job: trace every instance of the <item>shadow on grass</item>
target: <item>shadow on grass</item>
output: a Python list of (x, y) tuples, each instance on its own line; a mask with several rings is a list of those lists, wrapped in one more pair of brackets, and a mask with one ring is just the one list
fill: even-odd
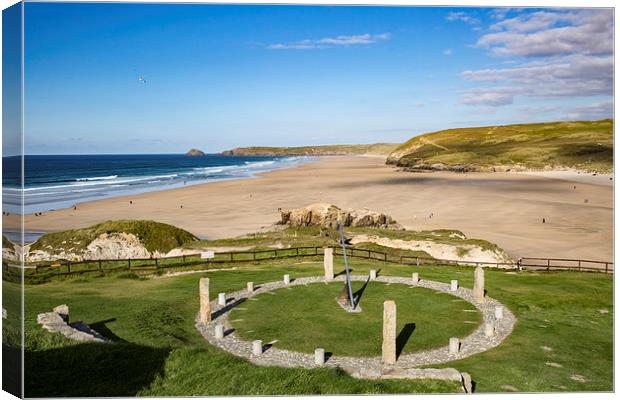
[(116, 318), (109, 318), (111, 319), (104, 320), (89, 324), (89, 327), (106, 338), (114, 342), (123, 342), (127, 343), (125, 340), (119, 337), (110, 330), (105, 324), (116, 321)]
[(148, 387), (157, 376), (163, 373), (164, 365), (170, 351), (168, 348), (156, 348), (123, 342), (113, 344), (95, 343), (85, 343), (59, 348), (25, 352), (25, 381), (26, 397), (83, 397), (94, 396), (101, 397), (124, 396), (134, 396), (142, 389)]
[(353, 295), (354, 301), (356, 306), (359, 305), (361, 298), (367, 286), (370, 281), (370, 276), (369, 276), (366, 281), (361, 288), (354, 292)]
[(17, 397), (21, 397), (21, 375), (22, 371), (21, 352), (21, 348), (3, 344), (2, 345), (2, 361), (3, 365), (2, 372), (2, 390), (8, 392)]
[[(346, 270), (344, 269), (338, 273), (334, 275), (334, 279), (335, 278), (342, 275), (346, 275)], [(351, 268), (349, 268), (349, 272), (352, 273), (354, 270)]]
[(407, 323), (403, 328), (399, 334), (396, 340), (396, 354), (397, 358), (399, 357), (414, 331), (416, 327), (416, 323)]

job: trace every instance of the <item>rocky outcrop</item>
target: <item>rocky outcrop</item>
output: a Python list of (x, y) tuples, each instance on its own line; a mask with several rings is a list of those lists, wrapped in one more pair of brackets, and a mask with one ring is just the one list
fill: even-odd
[(87, 247), (82, 257), (84, 260), (111, 259), (119, 258), (123, 259), (132, 258), (150, 258), (151, 254), (135, 235), (126, 233), (104, 233), (91, 242)]
[(79, 321), (69, 324), (69, 307), (63, 304), (63, 305), (55, 307), (52, 312), (49, 312), (38, 314), (37, 318), (37, 322), (46, 330), (53, 333), (57, 332), (70, 339), (78, 341), (99, 342), (108, 342), (109, 340), (97, 332), (81, 321)]
[(72, 251), (72, 249), (64, 250), (58, 253), (51, 254), (43, 250), (35, 250), (28, 252), (27, 258), (27, 262), (52, 261), (62, 259), (74, 261), (108, 259), (132, 259), (158, 257), (162, 255), (158, 252), (149, 252), (146, 248), (135, 235), (127, 233), (103, 233), (91, 242), (84, 250)]
[(205, 156), (205, 153), (202, 151), (198, 149), (192, 148), (184, 155), (194, 157), (198, 156), (199, 157), (201, 156)]
[(381, 228), (400, 229), (400, 225), (388, 215), (366, 209), (350, 209), (344, 210), (334, 205), (326, 203), (315, 203), (306, 207), (289, 210), (281, 210), (281, 217), (279, 224), (295, 227), (320, 226), (328, 228), (337, 229), (339, 221), (346, 227), (370, 227)]

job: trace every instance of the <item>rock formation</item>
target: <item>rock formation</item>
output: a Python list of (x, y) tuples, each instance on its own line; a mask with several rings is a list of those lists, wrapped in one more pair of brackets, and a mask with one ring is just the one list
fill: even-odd
[(205, 154), (204, 152), (198, 149), (192, 148), (184, 155), (189, 156), (204, 156)]
[(306, 207), (289, 210), (281, 210), (281, 219), (278, 224), (303, 227), (308, 226), (320, 226), (328, 228), (337, 229), (340, 221), (346, 227), (370, 227), (383, 228), (400, 229), (400, 225), (388, 215), (366, 209), (350, 209), (344, 210), (334, 205), (326, 203), (315, 203)]

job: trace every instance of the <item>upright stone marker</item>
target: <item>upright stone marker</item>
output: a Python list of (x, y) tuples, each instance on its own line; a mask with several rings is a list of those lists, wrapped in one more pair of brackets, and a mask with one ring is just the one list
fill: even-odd
[(419, 281), (419, 273), (415, 272), (416, 273), (412, 273), (412, 279), (413, 283), (418, 283)]
[(316, 348), (315, 350), (314, 357), (314, 361), (316, 365), (324, 365), (325, 361), (325, 350), (322, 348)]
[(201, 278), (199, 282), (200, 304), (200, 322), (204, 324), (211, 321), (211, 307), (209, 299), (209, 278)]
[(218, 305), (223, 306), (227, 305), (226, 304), (226, 297), (225, 293), (219, 293), (218, 296)]
[(252, 282), (247, 282), (246, 287), (247, 292), (249, 293), (253, 293), (254, 291), (254, 283)]
[(474, 275), (474, 286), (473, 290), (474, 300), (477, 303), (484, 303), (484, 271), (482, 267), (478, 266), (475, 270)]
[(254, 340), (252, 343), (252, 353), (256, 356), (258, 356), (262, 354), (263, 353), (263, 349), (262, 340)]
[(453, 337), (449, 339), (449, 353), (451, 354), (455, 354), (459, 352), (460, 346), (460, 342), (459, 338)]
[(395, 302), (391, 300), (384, 301), (383, 326), (382, 360), (384, 364), (396, 364), (396, 306)]
[(369, 273), (370, 280), (375, 280), (377, 277), (377, 271), (375, 269), (371, 269)]
[(451, 280), (450, 292), (451, 291), (456, 291), (458, 288), (458, 280)]
[(334, 279), (333, 264), (333, 248), (324, 248), (324, 267), (325, 279), (326, 281), (330, 281)]
[(216, 339), (220, 339), (224, 338), (224, 326), (221, 324), (219, 324), (215, 326), (215, 337)]
[(494, 325), (490, 323), (486, 323), (484, 327), (484, 333), (486, 337), (491, 337), (494, 335), (495, 331)]
[(500, 305), (495, 307), (495, 316), (496, 320), (501, 320), (503, 317), (503, 306)]
[(283, 277), (283, 281), (285, 285), (291, 284), (290, 283), (290, 276), (289, 274), (285, 274)]

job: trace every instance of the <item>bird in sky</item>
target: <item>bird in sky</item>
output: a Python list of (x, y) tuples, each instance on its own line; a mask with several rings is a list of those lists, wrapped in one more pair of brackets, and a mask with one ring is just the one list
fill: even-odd
[(139, 76), (138, 80), (145, 84), (147, 83), (147, 81), (143, 76)]

